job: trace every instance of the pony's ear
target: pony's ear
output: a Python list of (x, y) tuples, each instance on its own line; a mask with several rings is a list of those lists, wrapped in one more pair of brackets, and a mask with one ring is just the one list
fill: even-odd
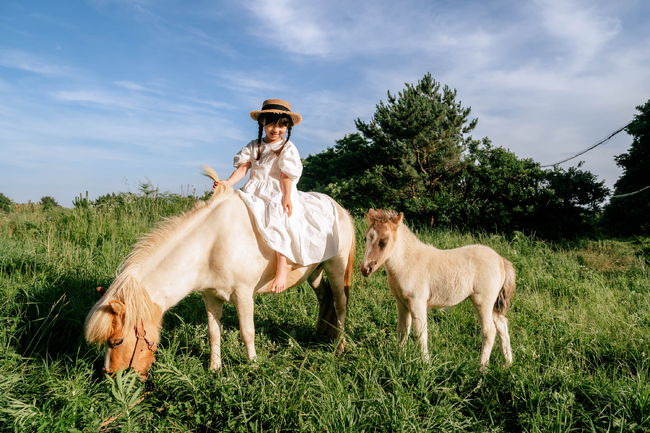
[(108, 303), (108, 306), (113, 313), (119, 316), (123, 316), (125, 312), (125, 306), (123, 302), (119, 300), (115, 299)]
[(401, 212), (391, 220), (396, 227), (398, 227), (402, 222), (404, 217), (404, 213), (402, 212)]
[(376, 214), (376, 211), (372, 208), (370, 208), (366, 214), (365, 217), (368, 222), (371, 222)]

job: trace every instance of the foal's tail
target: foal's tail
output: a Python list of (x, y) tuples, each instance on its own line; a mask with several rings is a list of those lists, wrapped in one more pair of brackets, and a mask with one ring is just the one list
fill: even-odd
[(505, 314), (508, 310), (514, 296), (516, 284), (515, 279), (515, 270), (513, 264), (509, 261), (502, 257), (505, 273), (505, 279), (494, 306), (494, 311), (501, 314)]

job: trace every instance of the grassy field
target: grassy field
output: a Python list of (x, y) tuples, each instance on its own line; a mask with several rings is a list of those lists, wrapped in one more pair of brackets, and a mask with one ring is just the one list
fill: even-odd
[[(259, 296), (255, 302), (257, 363), (248, 363), (238, 335), (237, 317), (231, 305), (224, 310), (224, 370), (218, 373), (207, 372), (209, 354), (206, 319), (200, 295), (192, 295), (166, 314), (161, 343), (149, 381), (143, 385), (130, 373), (106, 379), (95, 372), (95, 364), (102, 359), (102, 349), (85, 344), (81, 335), (85, 316), (98, 297), (95, 286), (108, 286), (136, 239), (163, 218), (190, 208), (193, 198), (154, 196), (122, 195), (96, 206), (81, 199), (75, 209), (24, 207), (0, 215), (0, 430), (22, 432), (133, 431), (183, 432), (187, 431), (362, 432), (388, 431), (555, 432), (591, 431), (630, 432), (650, 431), (650, 280), (648, 276), (648, 240), (589, 240), (552, 244), (519, 234), (509, 237), (431, 229), (416, 230), (421, 238), (443, 249), (473, 243), (486, 243), (513, 262), (518, 272), (518, 290), (509, 316), (515, 365), (503, 370), (503, 359), (496, 346), (487, 375), (478, 373), (480, 330), (470, 303), (429, 314), (431, 363), (421, 362), (414, 339), (400, 349), (395, 340), (396, 311), (382, 270), (366, 280), (355, 269), (347, 325), (348, 351), (337, 357), (331, 344), (313, 339), (317, 302), (306, 284), (280, 295)], [(364, 223), (359, 219), (357, 226), (360, 246)], [(143, 395), (145, 400), (130, 408)]]

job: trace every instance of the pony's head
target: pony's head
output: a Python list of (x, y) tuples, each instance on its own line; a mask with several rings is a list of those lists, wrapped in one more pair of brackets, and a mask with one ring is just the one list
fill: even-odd
[(123, 287), (111, 287), (101, 300), (92, 308), (86, 320), (85, 329), (85, 336), (87, 341), (106, 345), (106, 352), (104, 364), (104, 371), (111, 373), (121, 370), (132, 368), (145, 377), (149, 369), (155, 360), (155, 352), (158, 341), (162, 315), (161, 309), (153, 303), (144, 289), (133, 280), (124, 282)]
[(366, 215), (369, 226), (365, 238), (365, 249), (364, 258), (360, 269), (363, 275), (367, 277), (382, 266), (391, 253), (395, 245), (398, 229), (403, 220), (404, 214), (389, 210), (378, 210), (370, 209)]

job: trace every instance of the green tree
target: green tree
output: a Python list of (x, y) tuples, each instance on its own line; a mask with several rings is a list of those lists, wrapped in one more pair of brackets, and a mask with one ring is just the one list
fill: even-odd
[[(640, 113), (635, 115), (634, 119), (626, 128), (626, 132), (634, 138), (629, 151), (615, 157), (617, 165), (623, 169), (623, 173), (614, 186), (614, 196), (606, 207), (603, 218), (604, 225), (615, 233), (622, 235), (631, 235), (635, 234), (646, 235), (650, 234), (650, 188), (646, 188), (650, 185), (650, 126), (650, 99), (643, 105), (636, 107)], [(641, 191), (635, 194), (625, 195), (637, 191)], [(624, 195), (617, 198), (616, 195)]]
[(39, 203), (41, 204), (44, 210), (48, 210), (55, 207), (60, 207), (60, 206), (53, 197), (49, 196), (45, 196), (41, 198)]
[(493, 148), (489, 140), (485, 139), (479, 144), (470, 146), (468, 157), (469, 165), (463, 174), (461, 199), (457, 201), (455, 208), (457, 213), (453, 218), (460, 225), (475, 228), (505, 232), (517, 230), (537, 233), (546, 237), (569, 236), (583, 234), (594, 228), (600, 207), (608, 192), (602, 181), (598, 181), (593, 174), (575, 167), (564, 169), (543, 170), (537, 162), (530, 159), (518, 159), (514, 153), (500, 147)]
[(13, 207), (13, 203), (7, 196), (2, 193), (0, 193), (0, 211), (6, 212), (10, 212), (11, 211)]
[(476, 120), (469, 120), (470, 108), (464, 108), (456, 98), (456, 91), (441, 85), (427, 73), (416, 85), (408, 84), (396, 96), (388, 92), (386, 103), (380, 101), (372, 119), (367, 123), (357, 119), (355, 123), (360, 134), (352, 134), (339, 141), (334, 148), (307, 158), (301, 188), (323, 191), (332, 195), (353, 211), (365, 211), (369, 206), (395, 208), (405, 211), (409, 216), (424, 220), (445, 218), (447, 198), (454, 195), (450, 188), (465, 166), (462, 154), (473, 140), (467, 135), (476, 126)]
[(493, 147), (489, 139), (475, 140), (468, 134), (475, 128), (477, 120), (469, 120), (470, 110), (456, 100), (456, 91), (442, 86), (427, 73), (416, 85), (407, 84), (397, 96), (388, 93), (387, 103), (380, 102), (370, 122), (355, 121), (359, 133), (347, 135), (333, 147), (305, 159), (300, 189), (326, 192), (354, 212), (364, 212), (370, 207), (391, 208), (405, 212), (410, 220), (456, 227), (477, 228), (506, 232), (519, 230), (551, 236), (580, 234), (591, 228), (608, 190), (590, 173), (577, 168), (544, 170), (532, 159), (519, 159), (512, 153), (500, 147)]

